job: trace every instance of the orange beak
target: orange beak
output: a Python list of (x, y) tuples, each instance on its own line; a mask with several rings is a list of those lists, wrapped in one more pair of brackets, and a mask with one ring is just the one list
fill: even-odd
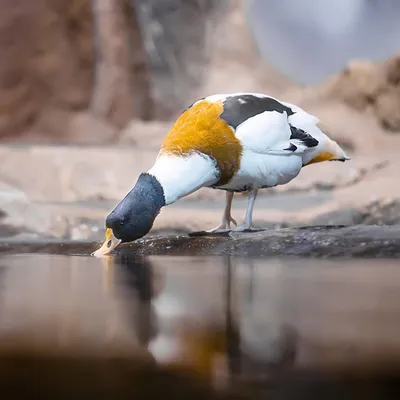
[(103, 244), (99, 249), (92, 253), (93, 256), (98, 257), (102, 257), (109, 254), (113, 250), (120, 244), (121, 240), (116, 238), (113, 233), (112, 229), (108, 228), (106, 230), (105, 240)]

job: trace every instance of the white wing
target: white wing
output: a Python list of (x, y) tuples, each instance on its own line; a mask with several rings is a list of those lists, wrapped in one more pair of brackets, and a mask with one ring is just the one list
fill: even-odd
[(290, 124), (287, 114), (274, 111), (267, 111), (250, 118), (238, 126), (235, 133), (237, 137), (241, 142), (244, 147), (258, 153), (276, 155), (302, 154), (316, 146), (318, 142), (305, 132), (295, 126)]

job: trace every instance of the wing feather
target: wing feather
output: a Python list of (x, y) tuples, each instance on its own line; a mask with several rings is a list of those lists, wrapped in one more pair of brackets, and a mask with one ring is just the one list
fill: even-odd
[(308, 133), (289, 124), (287, 113), (271, 112), (267, 111), (250, 118), (239, 126), (236, 131), (236, 135), (244, 147), (249, 149), (257, 153), (277, 155), (301, 154), (318, 145), (318, 141)]
[(282, 102), (272, 97), (258, 93), (237, 93), (229, 95), (222, 95), (210, 96), (209, 101), (223, 101), (223, 112), (220, 117), (232, 128), (243, 146), (255, 152), (265, 154), (286, 155), (295, 153), (300, 154), (318, 146), (319, 141), (309, 132), (318, 129), (315, 124), (320, 121), (315, 117), (305, 112), (299, 107), (289, 103)]

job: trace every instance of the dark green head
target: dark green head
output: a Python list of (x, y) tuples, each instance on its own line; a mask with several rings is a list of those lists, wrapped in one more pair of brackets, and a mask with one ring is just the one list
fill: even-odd
[(106, 227), (112, 229), (114, 236), (122, 242), (129, 242), (142, 237), (148, 233), (152, 227), (156, 217), (165, 203), (163, 188), (156, 178), (146, 173), (142, 173), (139, 177), (137, 182), (134, 187), (106, 218)]
[(106, 218), (106, 239), (102, 247), (93, 254), (98, 255), (105, 255), (109, 253), (121, 242), (130, 242), (142, 237), (148, 233), (152, 227), (155, 219), (165, 204), (164, 192), (162, 187), (158, 180), (153, 176), (147, 173), (142, 173), (139, 177), (133, 189), (129, 192)]

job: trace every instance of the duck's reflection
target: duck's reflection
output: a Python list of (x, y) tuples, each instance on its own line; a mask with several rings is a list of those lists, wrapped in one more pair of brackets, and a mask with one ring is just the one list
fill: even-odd
[(108, 256), (106, 268), (107, 280), (112, 280), (109, 285), (116, 288), (124, 304), (124, 307), (127, 312), (127, 317), (140, 345), (147, 347), (149, 343), (157, 334), (157, 319), (152, 301), (162, 290), (162, 283), (160, 280), (160, 276), (155, 274), (152, 264), (147, 258), (124, 255), (120, 255), (112, 258)]
[(225, 311), (226, 333), (226, 356), (228, 369), (230, 376), (236, 376), (240, 375), (241, 371), (240, 342), (240, 332), (238, 324), (235, 318), (235, 307), (234, 303), (235, 299), (234, 292), (234, 268), (231, 256), (225, 256), (225, 291), (226, 295), (225, 300)]
[[(203, 272), (192, 265), (193, 260), (187, 259), (187, 268), (179, 268), (167, 259), (157, 259), (156, 266), (149, 258), (121, 255), (109, 259), (108, 272), (120, 292), (124, 293), (123, 299), (134, 331), (141, 345), (148, 350), (159, 364), (190, 370), (207, 379), (212, 379), (215, 374), (216, 365), (224, 370), (225, 378), (238, 376), (253, 369), (269, 373), (271, 369), (279, 370), (294, 363), (293, 331), (286, 327), (282, 327), (279, 341), (274, 344), (271, 357), (260, 361), (258, 355), (248, 351), (249, 347), (246, 342), (251, 341), (263, 343), (263, 338), (257, 337), (257, 330), (251, 327), (251, 308), (254, 301), (254, 275), (253, 260), (239, 260), (243, 269), (243, 261), (249, 264), (247, 280), (241, 282), (242, 298), (238, 300), (238, 285), (235, 268), (236, 260), (228, 255), (219, 259), (221, 270), (216, 267), (211, 276), (213, 288), (204, 287), (203, 291), (196, 286), (196, 281), (204, 277)], [(265, 337), (265, 346), (271, 346), (271, 340)], [(215, 276), (221, 276), (222, 281), (215, 281)]]
[[(179, 283), (174, 282), (174, 277), (168, 276), (168, 264), (165, 269), (159, 265), (155, 268), (152, 262), (147, 258), (122, 255), (106, 259), (106, 278), (122, 299), (127, 316), (131, 322), (132, 329), (140, 344), (148, 349), (159, 364), (167, 365), (173, 368), (183, 368), (207, 379), (212, 379), (216, 359), (227, 358), (229, 367), (232, 373), (236, 372), (239, 358), (239, 337), (234, 320), (231, 301), (232, 296), (231, 285), (232, 274), (230, 260), (226, 262), (226, 272), (223, 276), (226, 290), (220, 290), (220, 294), (225, 297), (225, 315), (216, 313), (209, 314), (205, 319), (204, 314), (196, 312), (191, 306), (191, 293), (184, 294), (185, 288)], [(196, 301), (196, 309), (201, 310), (203, 305)]]

